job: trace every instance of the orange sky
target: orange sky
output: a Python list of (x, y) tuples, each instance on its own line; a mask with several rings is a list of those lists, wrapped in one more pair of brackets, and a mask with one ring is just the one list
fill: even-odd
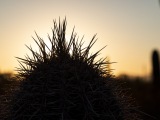
[(78, 0), (56, 0), (25, 0), (13, 0), (15, 1), (7, 0), (1, 0), (0, 3), (0, 70), (5, 71), (9, 70), (11, 71), (15, 70), (15, 67), (18, 67), (18, 63), (15, 57), (24, 57), (25, 53), (29, 54), (29, 50), (25, 47), (25, 43), (27, 45), (35, 46), (31, 37), (31, 36), (35, 36), (34, 31), (38, 32), (38, 35), (45, 39), (47, 38), (47, 33), (51, 33), (51, 27), (53, 27), (53, 19), (63, 18), (67, 17), (67, 37), (71, 32), (73, 27), (75, 26), (75, 30), (81, 38), (85, 34), (84, 40), (88, 43), (96, 32), (98, 40), (91, 52), (94, 52), (100, 49), (104, 46), (107, 45), (107, 46), (101, 53), (100, 57), (104, 57), (108, 56), (112, 62), (118, 62), (110, 66), (114, 70), (114, 74), (116, 75), (124, 73), (128, 74), (133, 75), (149, 76), (151, 71), (151, 54), (152, 50), (156, 48), (160, 51), (160, 8), (158, 0), (101, 0)]

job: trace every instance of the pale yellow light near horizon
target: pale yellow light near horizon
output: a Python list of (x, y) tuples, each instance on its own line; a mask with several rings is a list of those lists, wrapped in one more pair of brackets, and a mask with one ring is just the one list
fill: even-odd
[(20, 57), (24, 58), (24, 55), (27, 54), (31, 55), (29, 51), (25, 46), (25, 44), (29, 46), (31, 45), (34, 49), (37, 49), (35, 44), (31, 36), (36, 37), (34, 31), (36, 31), (38, 35), (44, 39), (47, 39), (47, 32), (52, 36), (51, 29), (53, 26), (53, 19), (56, 19), (58, 22), (59, 16), (63, 20), (66, 16), (67, 20), (67, 38), (69, 38), (73, 28), (75, 25), (75, 31), (80, 39), (84, 34), (85, 47), (96, 32), (98, 40), (95, 44), (91, 51), (92, 54), (106, 45), (108, 46), (100, 52), (103, 53), (97, 58), (99, 58), (108, 56), (111, 62), (118, 62), (111, 65), (111, 69), (116, 69), (112, 72), (116, 75), (122, 74), (123, 73), (135, 76), (149, 76), (151, 72), (151, 53), (154, 48), (160, 50), (160, 38), (159, 34), (160, 28), (160, 9), (157, 1), (144, 0), (140, 1), (136, 0), (135, 2), (127, 1), (127, 2), (122, 0), (121, 2), (117, 0), (110, 2), (112, 1), (101, 0), (101, 2), (95, 1), (74, 1), (70, 0), (69, 2), (63, 1), (52, 1), (48, 0), (44, 2), (45, 1), (31, 1), (31, 0), (23, 2), (18, 0), (12, 1), (12, 2), (8, 0), (4, 1), (0, 1), (0, 20), (1, 18), (0, 26), (0, 71), (14, 71), (16, 66), (18, 68), (18, 63), (15, 57)]

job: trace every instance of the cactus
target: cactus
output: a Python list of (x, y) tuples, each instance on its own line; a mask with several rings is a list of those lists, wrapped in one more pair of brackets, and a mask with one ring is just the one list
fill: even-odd
[(68, 43), (65, 37), (66, 27), (66, 18), (61, 24), (60, 20), (58, 25), (54, 20), (54, 28), (52, 29), (53, 37), (48, 36), (51, 46), (52, 47), (47, 46), (43, 39), (42, 39), (36, 34), (38, 40), (33, 38), (39, 47), (40, 52), (36, 52), (30, 47), (27, 48), (32, 52), (33, 57), (26, 56), (25, 59), (17, 57), (20, 62), (19, 75), (18, 77), (21, 82), (19, 89), (15, 95), (11, 103), (10, 118), (14, 120), (19, 120), (28, 119), (32, 120), (39, 119), (52, 120), (50, 119), (59, 120), (124, 120), (126, 116), (130, 119), (134, 119), (135, 113), (129, 114), (129, 108), (127, 108), (127, 113), (125, 117), (125, 110), (123, 106), (116, 95), (115, 95), (111, 85), (112, 77), (107, 75), (106, 67), (107, 63), (104, 58), (97, 61), (95, 59), (101, 50), (91, 55), (89, 52), (96, 40), (95, 39), (96, 35), (95, 34), (87, 47), (83, 47), (83, 40), (78, 40), (75, 33), (74, 28), (70, 39)]
[(152, 71), (153, 83), (156, 87), (157, 86), (160, 84), (160, 72), (159, 59), (158, 51), (156, 50), (154, 50), (152, 56)]

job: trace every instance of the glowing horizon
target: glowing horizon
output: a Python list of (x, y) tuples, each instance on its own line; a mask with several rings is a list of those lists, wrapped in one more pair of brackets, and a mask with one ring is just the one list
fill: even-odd
[(107, 0), (95, 1), (90, 0), (86, 1), (76, 1), (70, 0), (67, 2), (62, 0), (58, 1), (53, 1), (49, 0), (45, 1), (33, 1), (29, 0), (24, 2), (19, 0), (11, 1), (7, 0), (3, 1), (0, 1), (0, 17), (1, 21), (0, 34), (0, 72), (9, 71), (14, 71), (15, 67), (19, 67), (18, 63), (15, 57), (21, 57), (23, 58), (26, 54), (30, 54), (30, 51), (24, 46), (26, 45), (31, 46), (35, 48), (35, 44), (31, 36), (36, 37), (34, 31), (36, 31), (39, 36), (47, 40), (47, 33), (52, 36), (51, 29), (53, 26), (53, 19), (56, 19), (57, 22), (60, 16), (62, 21), (66, 15), (67, 21), (67, 34), (69, 37), (75, 25), (75, 31), (80, 39), (84, 34), (84, 39), (86, 46), (96, 32), (98, 40), (93, 47), (91, 52), (92, 54), (106, 45), (108, 46), (105, 49), (101, 51), (99, 58), (108, 56), (111, 62), (118, 62), (111, 65), (111, 69), (116, 69), (112, 72), (116, 75), (123, 74), (127, 74), (135, 76), (149, 76), (151, 72), (151, 53), (153, 49), (157, 49), (160, 53), (160, 38), (159, 34), (160, 28), (160, 7), (157, 0), (150, 1), (150, 0), (121, 1), (117, 0), (111, 1)]

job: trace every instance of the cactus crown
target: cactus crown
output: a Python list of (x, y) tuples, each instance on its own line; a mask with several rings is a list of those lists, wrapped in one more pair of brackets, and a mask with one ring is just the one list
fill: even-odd
[(72, 60), (72, 62), (82, 62), (89, 66), (89, 67), (94, 68), (95, 72), (96, 72), (101, 76), (109, 76), (109, 74), (107, 74), (107, 64), (111, 64), (104, 58), (105, 59), (101, 59), (95, 62), (95, 58), (98, 56), (100, 51), (105, 48), (106, 47), (104, 47), (97, 52), (91, 55), (89, 55), (90, 50), (96, 41), (96, 35), (94, 35), (90, 42), (88, 46), (84, 48), (83, 46), (84, 42), (83, 43), (83, 38), (79, 41), (78, 37), (77, 39), (77, 35), (74, 31), (74, 27), (69, 41), (68, 43), (65, 36), (66, 32), (66, 27), (67, 23), (65, 18), (61, 24), (59, 19), (59, 24), (56, 23), (56, 20), (53, 21), (54, 25), (54, 27), (52, 30), (53, 35), (51, 38), (48, 34), (48, 38), (51, 45), (51, 48), (48, 47), (44, 40), (37, 35), (37, 32), (36, 35), (38, 39), (37, 41), (35, 38), (33, 38), (39, 48), (39, 52), (34, 51), (32, 48), (32, 47), (27, 46), (27, 47), (32, 53), (32, 58), (27, 55), (26, 54), (25, 59), (17, 57), (20, 61), (19, 60), (20, 66), (21, 67), (17, 69), (19, 73), (19, 77), (24, 78), (29, 75), (38, 68), (43, 66), (43, 64), (54, 62), (55, 60), (59, 62), (68, 61)]

